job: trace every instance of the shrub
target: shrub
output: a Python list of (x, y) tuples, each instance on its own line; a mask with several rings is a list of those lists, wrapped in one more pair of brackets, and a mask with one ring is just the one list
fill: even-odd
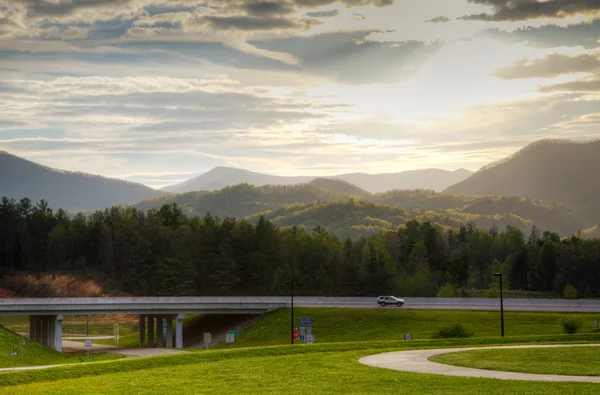
[(434, 333), (433, 338), (436, 339), (459, 338), (470, 338), (474, 336), (474, 332), (467, 331), (465, 327), (459, 323), (452, 326), (439, 329)]
[(455, 297), (456, 295), (454, 288), (450, 283), (445, 284), (440, 290), (437, 295), (438, 297), (449, 298)]
[(580, 329), (582, 325), (582, 323), (580, 319), (568, 317), (566, 316), (561, 319), (561, 323), (563, 328), (563, 332), (569, 334), (573, 334), (577, 333)]
[(486, 292), (486, 297), (489, 298), (498, 298), (500, 297), (500, 293), (498, 285), (494, 283), (490, 287)]
[(566, 299), (576, 299), (577, 297), (577, 290), (573, 285), (569, 284), (564, 288), (563, 295)]

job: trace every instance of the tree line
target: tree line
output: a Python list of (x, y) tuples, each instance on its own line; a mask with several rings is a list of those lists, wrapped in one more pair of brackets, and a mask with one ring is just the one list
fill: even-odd
[(129, 207), (113, 207), (87, 215), (79, 214), (71, 218), (64, 210), (53, 211), (44, 200), (35, 204), (26, 198), (19, 201), (2, 198), (0, 202), (0, 274), (19, 272), (42, 273), (72, 273), (103, 278), (114, 289), (137, 295), (285, 295), (289, 291), (285, 281), (293, 278), (297, 294), (329, 296), (374, 296), (385, 294), (404, 296), (429, 296), (457, 294), (466, 289), (487, 289), (494, 286), (494, 272), (503, 272), (506, 289), (562, 293), (569, 284), (583, 297), (599, 296), (600, 292), (600, 239), (587, 240), (574, 236), (562, 239), (557, 233), (539, 231), (534, 225), (528, 235), (510, 225), (501, 230), (494, 226), (487, 230), (478, 229), (470, 222), (452, 230), (427, 221), (411, 220), (394, 231), (384, 231), (369, 237), (339, 239), (320, 226), (309, 229), (293, 226), (279, 228), (263, 217), (251, 221), (229, 218), (221, 219), (208, 214), (203, 217), (187, 217), (177, 204), (164, 205), (159, 209), (144, 211)]

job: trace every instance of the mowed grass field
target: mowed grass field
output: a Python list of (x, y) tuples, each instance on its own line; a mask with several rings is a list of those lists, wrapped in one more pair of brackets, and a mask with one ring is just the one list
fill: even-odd
[(534, 349), (508, 349), (467, 351), (440, 355), (430, 358), (431, 361), (452, 365), (484, 369), (526, 373), (589, 376), (600, 376), (600, 347), (560, 347), (562, 348)]
[(400, 342), (367, 342), (264, 347), (228, 350), (213, 350), (166, 357), (142, 358), (31, 371), (11, 372), (0, 375), (0, 394), (94, 394), (137, 393), (225, 394), (454, 394), (595, 394), (600, 393), (600, 385), (583, 383), (556, 383), (504, 381), (406, 373), (365, 366), (357, 362), (363, 356), (382, 352), (405, 349), (458, 347), (463, 346), (529, 343), (600, 342), (600, 334), (552, 336), (442, 340), (431, 340)]
[[(33, 342), (31, 342), (25, 337), (18, 335), (12, 331), (0, 326), (0, 368), (11, 368), (13, 365), (13, 357), (8, 354), (14, 349), (19, 354), (14, 359), (14, 367), (79, 363), (84, 362), (87, 358), (82, 354), (62, 354)], [(123, 358), (123, 355), (99, 354), (94, 354), (95, 361), (113, 360)], [(0, 374), (0, 383), (3, 377)], [(22, 341), (25, 345), (21, 346)]]
[[(480, 311), (456, 311), (408, 310), (390, 307), (378, 309), (349, 309), (299, 308), (295, 309), (295, 322), (298, 327), (300, 317), (310, 317), (313, 321), (313, 331), (316, 343), (368, 341), (373, 340), (401, 340), (405, 334), (412, 334), (413, 339), (431, 339), (437, 329), (460, 323), (476, 337), (489, 337), (500, 336), (500, 312)], [(582, 319), (581, 332), (592, 332), (594, 328), (594, 320), (600, 321), (600, 313), (594, 314), (583, 313), (579, 314), (524, 312), (505, 312), (505, 336), (546, 335), (563, 333), (560, 319), (566, 315)], [(234, 344), (221, 347), (242, 347), (286, 344), (290, 342), (290, 309), (283, 309), (263, 315), (255, 324), (240, 333)]]

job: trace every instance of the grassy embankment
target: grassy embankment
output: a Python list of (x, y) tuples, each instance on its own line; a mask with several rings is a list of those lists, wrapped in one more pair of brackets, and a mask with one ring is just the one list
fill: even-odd
[(161, 393), (165, 391), (187, 394), (254, 394), (258, 393), (313, 394), (389, 394), (482, 394), (577, 394), (598, 393), (600, 387), (594, 384), (503, 381), (501, 385), (495, 380), (451, 377), (405, 373), (365, 366), (356, 362), (362, 356), (394, 350), (457, 347), (464, 346), (536, 343), (600, 342), (600, 334), (533, 336), (506, 338), (480, 338), (444, 340), (365, 342), (266, 347), (206, 351), (166, 357), (142, 358), (79, 365), (34, 371), (9, 372), (0, 376), (0, 393), (20, 394), (43, 393)]
[[(68, 355), (59, 353), (36, 343), (32, 342), (9, 330), (0, 325), (0, 368), (8, 368), (12, 367), (13, 357), (9, 355), (14, 346), (15, 351), (19, 353), (14, 359), (15, 367), (24, 366), (32, 366), (62, 364), (77, 363), (85, 361), (85, 356), (81, 354), (72, 354)], [(94, 354), (95, 361), (118, 359), (124, 357), (119, 355), (99, 354)], [(22, 348), (20, 344), (23, 341), (25, 344)]]
[[(316, 343), (367, 341), (372, 340), (401, 340), (404, 334), (412, 333), (413, 339), (431, 339), (437, 329), (460, 323), (476, 337), (491, 337), (500, 335), (500, 317), (498, 312), (482, 311), (452, 311), (406, 310), (389, 307), (384, 309), (341, 309), (303, 308), (295, 309), (295, 320), (298, 327), (300, 317), (311, 317), (313, 321), (313, 330)], [(266, 314), (260, 318), (256, 324), (241, 332), (233, 345), (222, 345), (222, 347), (242, 347), (284, 344), (289, 343), (290, 309), (284, 309)], [(518, 312), (505, 312), (505, 328), (506, 336), (547, 335), (562, 333), (561, 319), (566, 313)], [(580, 318), (583, 324), (580, 332), (590, 332), (594, 330), (593, 326), (594, 320), (600, 320), (600, 314), (574, 313), (568, 316)]]
[(493, 350), (482, 350), (445, 354), (430, 358), (430, 360), (441, 363), (465, 367), (525, 373), (548, 374), (585, 376), (600, 376), (600, 366), (598, 362), (598, 355), (600, 351), (598, 347), (563, 347), (547, 349), (515, 349)]

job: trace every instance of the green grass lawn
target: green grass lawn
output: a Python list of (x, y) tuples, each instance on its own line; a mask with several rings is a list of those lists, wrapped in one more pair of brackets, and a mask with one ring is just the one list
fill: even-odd
[[(477, 337), (500, 336), (500, 317), (498, 312), (480, 311), (459, 311), (407, 310), (389, 307), (380, 309), (349, 309), (299, 308), (295, 309), (295, 320), (298, 327), (300, 317), (311, 317), (313, 321), (313, 331), (315, 335), (315, 342), (345, 342), (379, 340), (402, 340), (405, 333), (413, 334), (413, 339), (430, 339), (436, 330), (460, 322)], [(233, 345), (220, 347), (242, 347), (284, 344), (289, 343), (290, 309), (283, 309), (263, 315), (255, 325), (240, 333)], [(507, 336), (557, 334), (562, 333), (561, 319), (565, 314), (559, 313), (516, 312), (505, 312), (505, 330)], [(592, 332), (594, 320), (600, 320), (600, 314), (587, 314), (567, 314), (582, 319), (582, 332)]]
[[(24, 338), (5, 328), (0, 325), (0, 368), (12, 368), (13, 358), (8, 354), (14, 349), (20, 354), (14, 358), (15, 367), (77, 363), (86, 361), (86, 355), (82, 354), (62, 354)], [(95, 361), (111, 360), (124, 358), (122, 355), (100, 354), (94, 354)], [(26, 344), (22, 348), (20, 344), (23, 341)]]
[(543, 349), (515, 349), (493, 350), (482, 350), (461, 352), (439, 355), (429, 359), (433, 361), (446, 364), (483, 369), (528, 373), (588, 376), (600, 376), (600, 361), (599, 357), (600, 347), (567, 347), (565, 348)]
[[(369, 342), (266, 347), (243, 349), (205, 351), (166, 357), (142, 358), (56, 368), (33, 371), (11, 372), (0, 376), (0, 393), (13, 394), (52, 393), (148, 393), (221, 394), (457, 394), (596, 394), (600, 391), (600, 384), (526, 382), (452, 377), (406, 373), (365, 366), (357, 362), (361, 356), (400, 349), (441, 348), (482, 344), (500, 344), (510, 342), (505, 338), (479, 339), (429, 340), (405, 342)], [(511, 339), (510, 343), (585, 341), (600, 341), (600, 334), (531, 337), (518, 337)]]

